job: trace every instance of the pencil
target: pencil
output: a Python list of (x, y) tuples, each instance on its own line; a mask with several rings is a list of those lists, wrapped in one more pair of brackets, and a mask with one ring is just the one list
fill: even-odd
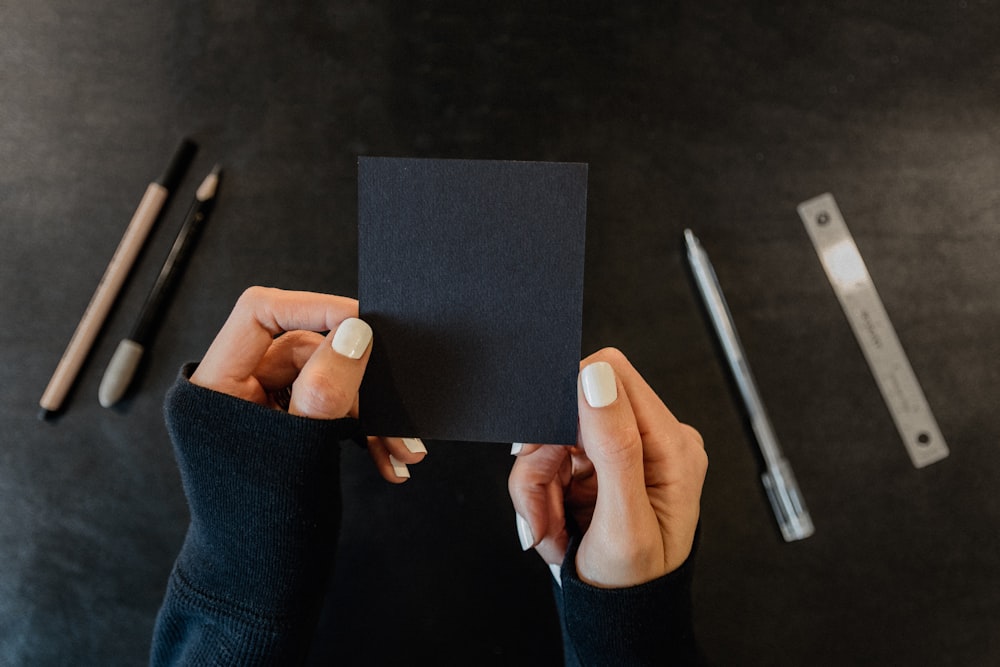
[(130, 335), (120, 342), (105, 372), (98, 392), (100, 404), (104, 407), (111, 407), (120, 400), (125, 393), (151, 340), (177, 280), (191, 252), (198, 233), (213, 209), (221, 173), (220, 167), (216, 165), (197, 190), (196, 195), (171, 249), (149, 294)]
[(40, 400), (40, 419), (60, 409), (116, 299), (139, 253), (170, 197), (192, 160), (197, 149), (196, 144), (185, 138), (180, 144), (160, 178), (149, 184), (76, 329), (53, 374)]

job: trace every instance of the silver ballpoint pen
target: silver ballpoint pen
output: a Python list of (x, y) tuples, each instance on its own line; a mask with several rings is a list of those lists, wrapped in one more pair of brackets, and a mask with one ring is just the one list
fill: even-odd
[(765, 469), (761, 477), (785, 542), (803, 539), (813, 534), (814, 526), (800, 494), (792, 469), (782, 452), (756, 386), (729, 310), (714, 270), (705, 251), (691, 230), (684, 231), (688, 260), (698, 289), (717, 335), (745, 406), (750, 423), (764, 461)]

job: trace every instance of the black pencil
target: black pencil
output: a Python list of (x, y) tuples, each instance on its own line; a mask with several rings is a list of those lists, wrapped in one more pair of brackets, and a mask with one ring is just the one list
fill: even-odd
[(166, 307), (177, 279), (185, 264), (200, 230), (213, 208), (222, 170), (217, 165), (198, 188), (194, 201), (155, 282), (129, 337), (120, 342), (106, 370), (99, 388), (99, 400), (102, 406), (110, 407), (119, 401), (126, 391), (142, 358), (146, 348), (151, 341), (162, 314)]

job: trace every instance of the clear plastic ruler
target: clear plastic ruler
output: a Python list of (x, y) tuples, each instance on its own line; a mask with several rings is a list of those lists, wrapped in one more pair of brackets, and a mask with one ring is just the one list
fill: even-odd
[(825, 194), (798, 205), (798, 211), (826, 273), (866, 359), (914, 466), (920, 468), (948, 457), (949, 450), (853, 238), (849, 231), (832, 195)]

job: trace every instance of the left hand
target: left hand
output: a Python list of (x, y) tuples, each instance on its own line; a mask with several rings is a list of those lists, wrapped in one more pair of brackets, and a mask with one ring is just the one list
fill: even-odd
[[(244, 292), (191, 378), (191, 383), (280, 410), (283, 404), (275, 397), (291, 388), (287, 409), (290, 414), (316, 419), (335, 419), (358, 415), (358, 392), (370, 353), (371, 329), (358, 318), (358, 301), (340, 296), (252, 287)], [(390, 482), (399, 483), (410, 477), (406, 464), (421, 462), (426, 452), (419, 440), (368, 437), (368, 448), (382, 476)], [(330, 331), (325, 338), (319, 331)]]

